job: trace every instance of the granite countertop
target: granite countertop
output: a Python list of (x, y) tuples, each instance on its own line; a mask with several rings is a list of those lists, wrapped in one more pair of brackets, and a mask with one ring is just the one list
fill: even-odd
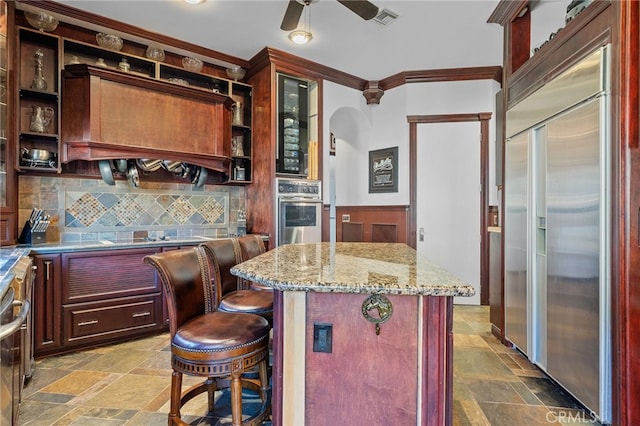
[(254, 281), (280, 291), (300, 291), (413, 295), (448, 296), (472, 296), (476, 293), (473, 287), (438, 265), (430, 261), (405, 244), (391, 243), (314, 243), (310, 244), (286, 244), (233, 267), (231, 273), (240, 277)]
[(48, 243), (33, 245), (20, 245), (0, 247), (0, 297), (4, 296), (10, 286), (14, 275), (11, 271), (21, 257), (37, 254), (51, 254), (73, 252), (103, 250), (124, 249), (154, 247), (165, 247), (187, 245), (196, 245), (208, 241), (227, 237), (218, 237), (193, 236), (189, 237), (180, 237), (169, 239), (145, 240), (121, 240), (113, 241), (107, 240), (75, 241)]
[(21, 257), (28, 256), (34, 254), (51, 254), (69, 252), (120, 249), (139, 248), (160, 246), (164, 247), (171, 246), (176, 246), (188, 244), (196, 244), (216, 238), (202, 237), (189, 237), (185, 238), (180, 238), (150, 241), (138, 240), (111, 241), (107, 240), (79, 241), (48, 243), (33, 245), (25, 245), (5, 246), (0, 248), (0, 297), (4, 296), (10, 286), (14, 275), (11, 271)]
[[(27, 249), (27, 254), (48, 254), (83, 251), (137, 248), (156, 247), (160, 246), (165, 247), (187, 245), (196, 245), (208, 241), (230, 238), (230, 236), (220, 237), (194, 236), (188, 237), (181, 237), (161, 239), (129, 239), (112, 241), (108, 240), (74, 241), (47, 243), (32, 245), (18, 245), (17, 248), (23, 248)], [(268, 241), (268, 237), (263, 236), (264, 240)]]
[(188, 244), (197, 244), (216, 239), (212, 237), (203, 237), (193, 237), (166, 239), (148, 240), (119, 240), (115, 241), (107, 240), (77, 241), (72, 241), (40, 244), (25, 246), (17, 246), (28, 248), (31, 254), (49, 254), (65, 252), (117, 249), (140, 248), (162, 246), (176, 246)]
[(25, 256), (28, 256), (29, 250), (26, 248), (14, 246), (12, 247), (0, 247), (0, 300), (3, 297), (10, 287), (14, 276), (13, 269), (20, 259)]

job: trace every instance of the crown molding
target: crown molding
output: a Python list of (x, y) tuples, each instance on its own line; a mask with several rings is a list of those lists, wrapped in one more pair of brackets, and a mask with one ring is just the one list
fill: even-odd
[(517, 18), (522, 13), (523, 9), (530, 7), (529, 3), (538, 3), (536, 2), (531, 2), (527, 0), (501, 0), (488, 19), (486, 23), (495, 23), (499, 24), (503, 27)]
[(384, 91), (402, 85), (412, 83), (475, 80), (493, 79), (502, 85), (502, 66), (485, 66), (483, 67), (473, 67), (442, 69), (426, 70), (406, 71), (395, 74), (380, 81), (380, 86)]

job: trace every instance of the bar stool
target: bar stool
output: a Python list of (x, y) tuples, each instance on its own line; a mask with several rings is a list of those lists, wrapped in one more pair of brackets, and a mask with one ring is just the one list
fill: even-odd
[(246, 289), (244, 280), (231, 274), (230, 269), (242, 261), (240, 246), (236, 238), (208, 241), (201, 244), (208, 258), (214, 285), (218, 290), (219, 297), (217, 301), (219, 312), (251, 313), (263, 316), (271, 326), (273, 318), (273, 293)]
[[(254, 234), (250, 234), (237, 238), (241, 251), (241, 260), (245, 261), (266, 252), (264, 242), (261, 235)], [(273, 289), (262, 284), (253, 281), (245, 280), (244, 287), (254, 290), (265, 291), (269, 291), (273, 292)]]
[[(170, 409), (168, 416), (168, 425), (188, 425), (181, 419), (180, 408), (194, 397), (204, 392), (208, 392), (208, 408), (210, 412), (214, 410), (214, 392), (222, 388), (222, 383), (229, 381), (231, 397), (232, 425), (236, 426), (259, 424), (269, 416), (271, 399), (267, 370), (269, 333), (270, 327), (267, 321), (259, 315), (222, 312), (216, 310), (217, 295), (212, 285), (206, 256), (201, 247), (193, 247), (146, 256), (143, 262), (155, 268), (163, 284), (169, 309), (172, 371)], [(242, 394), (243, 388), (259, 392), (262, 403), (259, 412), (242, 422)], [(182, 392), (182, 375), (206, 377), (204, 381)], [(244, 373), (258, 371), (258, 383), (241, 378)]]

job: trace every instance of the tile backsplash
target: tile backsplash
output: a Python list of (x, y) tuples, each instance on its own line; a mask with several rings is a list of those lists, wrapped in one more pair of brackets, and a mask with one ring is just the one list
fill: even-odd
[(27, 220), (33, 208), (45, 209), (51, 216), (51, 225), (47, 231), (47, 242), (69, 241), (120, 240), (131, 240), (142, 232), (150, 237), (163, 236), (182, 237), (201, 236), (218, 237), (245, 233), (245, 188), (240, 186), (207, 185), (203, 188), (195, 188), (189, 184), (142, 182), (139, 188), (131, 188), (126, 181), (117, 181), (115, 186), (106, 185), (102, 180), (35, 176), (19, 176), (19, 221), (21, 228)]

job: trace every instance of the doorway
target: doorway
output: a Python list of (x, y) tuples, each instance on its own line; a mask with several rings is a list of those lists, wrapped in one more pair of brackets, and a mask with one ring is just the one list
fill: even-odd
[[(410, 245), (436, 261), (456, 275), (476, 287), (476, 296), (455, 302), (487, 305), (489, 301), (488, 280), (488, 234), (487, 225), (489, 197), (488, 190), (488, 140), (490, 113), (409, 116), (410, 158), (410, 202), (409, 209)], [(422, 132), (418, 133), (419, 124), (426, 124), (430, 126), (419, 126)], [(452, 239), (457, 240), (455, 244), (451, 244)], [(473, 168), (470, 174), (468, 168)]]

